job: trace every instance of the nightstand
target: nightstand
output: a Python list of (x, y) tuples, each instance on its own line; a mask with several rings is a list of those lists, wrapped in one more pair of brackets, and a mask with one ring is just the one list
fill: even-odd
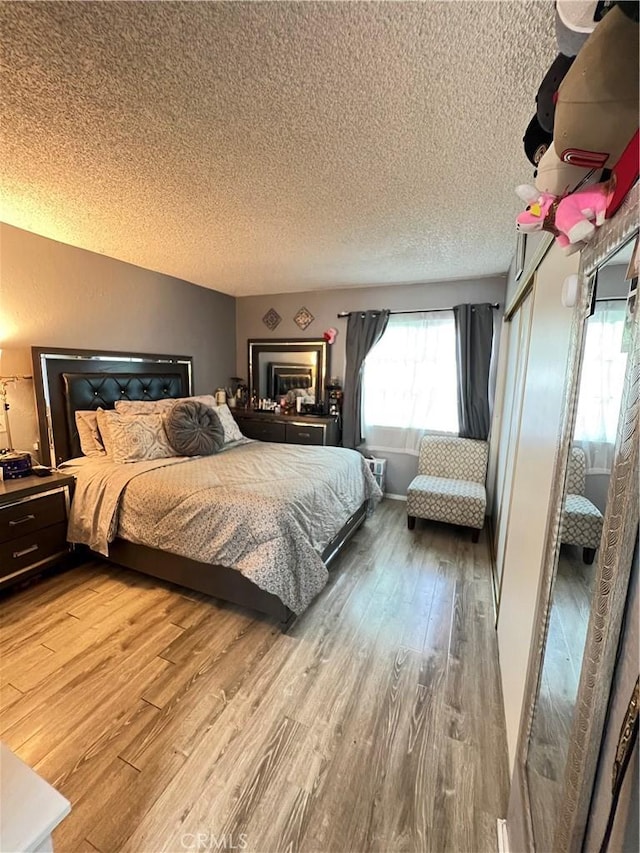
[(0, 590), (55, 564), (66, 556), (70, 550), (66, 539), (69, 507), (74, 478), (69, 475), (54, 473), (46, 478), (33, 475), (19, 479), (0, 481)]

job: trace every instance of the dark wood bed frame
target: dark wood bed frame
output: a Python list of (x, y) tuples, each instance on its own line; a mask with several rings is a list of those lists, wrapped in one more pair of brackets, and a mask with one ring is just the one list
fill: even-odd
[[(165, 397), (187, 396), (192, 393), (192, 358), (188, 356), (157, 355), (34, 347), (32, 351), (34, 381), (38, 412), (41, 454), (44, 464), (55, 466), (81, 454), (74, 416), (76, 409), (112, 408), (116, 399), (155, 400)], [(296, 618), (277, 596), (266, 592), (248, 580), (238, 571), (224, 566), (207, 564), (117, 538), (110, 544), (108, 561), (277, 618), (282, 629), (286, 630)], [(323, 551), (322, 558), (327, 566), (366, 519), (366, 501), (350, 518)]]

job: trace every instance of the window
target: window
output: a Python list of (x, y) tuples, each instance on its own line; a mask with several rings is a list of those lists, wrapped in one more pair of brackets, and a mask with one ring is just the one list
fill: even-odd
[(458, 433), (456, 354), (455, 320), (452, 311), (391, 315), (383, 336), (367, 357), (363, 369), (363, 436), (369, 449), (417, 454), (421, 437), (427, 431)]
[(623, 332), (625, 320), (625, 301), (603, 301), (596, 304), (596, 310), (587, 323), (582, 369), (575, 428), (575, 438), (583, 447), (587, 455), (587, 465), (590, 473), (609, 473), (611, 469), (622, 396), (627, 355), (622, 349)]

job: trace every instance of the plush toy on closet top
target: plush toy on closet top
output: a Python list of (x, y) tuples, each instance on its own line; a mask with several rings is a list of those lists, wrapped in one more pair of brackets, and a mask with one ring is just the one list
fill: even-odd
[[(567, 251), (577, 250), (581, 241), (593, 235), (595, 227), (615, 212), (639, 174), (638, 100), (638, 4), (629, 2), (596, 2), (592, 0), (559, 0), (556, 4), (556, 34), (560, 53), (545, 76), (537, 96), (537, 111), (524, 136), (525, 152), (537, 169), (534, 182), (538, 197), (532, 204), (545, 208), (540, 221), (529, 209), (518, 217), (518, 230), (541, 230), (547, 213), (555, 213), (555, 224), (547, 222), (547, 230), (564, 233), (567, 238), (558, 240)], [(606, 168), (613, 172), (614, 183), (584, 187), (588, 195), (573, 203), (564, 203), (569, 194), (587, 183), (598, 181)], [(574, 235), (581, 233), (581, 238), (571, 239), (560, 223), (564, 223)], [(607, 200), (605, 215), (600, 211), (603, 198)], [(533, 199), (532, 187), (526, 199)], [(568, 224), (578, 214), (580, 219)]]
[(615, 178), (606, 182), (593, 185), (561, 198), (549, 193), (540, 193), (535, 187), (528, 185), (520, 185), (515, 192), (529, 205), (517, 218), (517, 230), (526, 233), (530, 233), (545, 230), (555, 235), (556, 241), (567, 255), (577, 252), (594, 235), (596, 228), (604, 222), (606, 211), (612, 198), (615, 187)]

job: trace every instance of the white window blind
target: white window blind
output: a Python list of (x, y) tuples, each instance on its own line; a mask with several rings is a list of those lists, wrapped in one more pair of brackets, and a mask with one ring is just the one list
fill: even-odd
[(421, 437), (428, 431), (458, 434), (455, 321), (452, 311), (391, 315), (383, 336), (367, 357), (363, 369), (363, 436), (369, 450), (417, 454)]

